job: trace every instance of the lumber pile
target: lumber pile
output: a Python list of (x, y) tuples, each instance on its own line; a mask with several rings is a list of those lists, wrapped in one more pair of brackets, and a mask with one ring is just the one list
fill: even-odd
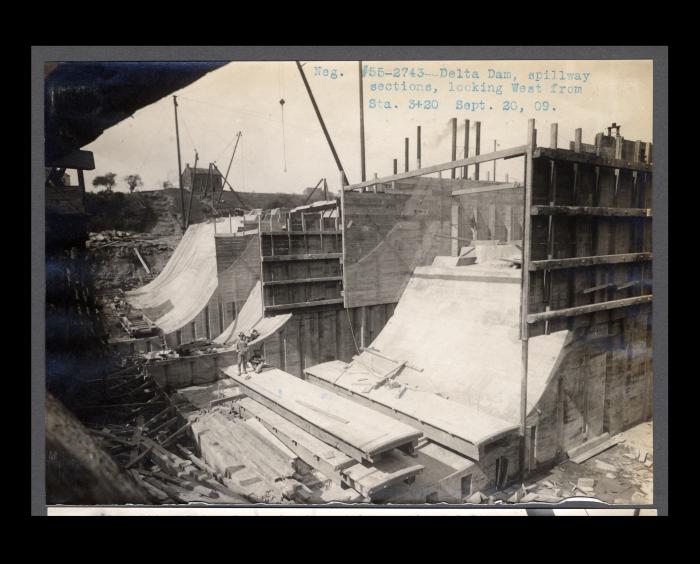
[(91, 394), (99, 399), (95, 403), (77, 407), (89, 431), (102, 447), (131, 477), (153, 503), (250, 503), (250, 499), (222, 482), (221, 478), (192, 452), (188, 431), (192, 423), (184, 420), (169, 397), (159, 389), (144, 370), (142, 364), (134, 364), (89, 384), (99, 389)]
[(242, 420), (234, 420), (227, 415), (223, 407), (216, 407), (191, 418), (193, 434), (202, 457), (224, 484), (237, 489), (254, 502), (272, 502), (281, 503), (293, 501), (305, 501), (312, 492), (302, 484), (304, 479), (300, 473), (304, 471), (297, 456), (263, 428)]

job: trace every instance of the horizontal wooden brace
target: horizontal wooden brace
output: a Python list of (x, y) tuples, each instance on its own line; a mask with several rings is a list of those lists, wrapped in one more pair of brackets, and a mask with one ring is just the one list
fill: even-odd
[(350, 191), (372, 186), (379, 184), (384, 184), (453, 169), (495, 160), (525, 155), (527, 145), (523, 145), (494, 152), (482, 154), (459, 160), (452, 161), (386, 177), (378, 178), (344, 187), (344, 191)]
[(264, 308), (266, 312), (285, 311), (283, 310), (297, 309), (320, 306), (342, 304), (343, 302), (343, 298), (332, 298), (334, 299), (329, 299), (313, 301), (301, 302), (285, 304), (269, 305)]
[(263, 286), (277, 286), (293, 284), (311, 283), (330, 282), (342, 281), (342, 276), (334, 276), (328, 277), (307, 278), (287, 280), (273, 280), (261, 282)]
[(570, 206), (547, 206), (539, 205), (531, 207), (531, 215), (574, 216), (592, 216), (615, 217), (635, 217), (652, 218), (652, 210), (645, 208), (626, 208), (604, 207)]
[(553, 270), (567, 268), (583, 267), (608, 264), (616, 264), (638, 262), (648, 261), (652, 260), (652, 253), (648, 252), (642, 252), (640, 253), (634, 253), (570, 258), (541, 260), (531, 261), (529, 265), (529, 271)]
[(326, 230), (322, 231), (318, 230), (306, 231), (295, 231), (275, 230), (273, 231), (261, 231), (260, 235), (289, 236), (320, 235), (341, 235), (343, 231), (337, 230)]
[(647, 295), (609, 301), (563, 309), (530, 314), (527, 315), (527, 323), (531, 324), (541, 321), (545, 321), (553, 319), (570, 317), (625, 307), (652, 302), (653, 298), (652, 293)]
[(624, 169), (645, 172), (652, 172), (652, 166), (646, 163), (601, 157), (587, 153), (578, 153), (569, 150), (538, 147), (533, 154), (534, 158), (546, 157), (554, 160), (565, 161), (609, 168)]
[(282, 255), (265, 256), (261, 257), (263, 262), (275, 262), (292, 261), (315, 260), (337, 259), (342, 257), (342, 253), (317, 253), (315, 254)]
[(500, 184), (495, 184), (488, 186), (469, 187), (467, 188), (456, 189), (451, 192), (452, 196), (466, 195), (478, 193), (489, 192), (508, 189), (518, 188), (522, 188), (522, 185), (517, 183), (504, 183)]

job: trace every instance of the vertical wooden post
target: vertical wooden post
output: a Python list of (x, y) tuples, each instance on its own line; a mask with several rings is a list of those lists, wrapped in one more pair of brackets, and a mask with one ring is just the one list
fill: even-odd
[[(494, 158), (493, 163), (493, 181), (496, 182), (496, 161)], [(497, 140), (494, 140), (494, 147), (493, 149), (495, 153), (497, 149)]]
[(398, 172), (398, 159), (393, 159), (393, 173), (395, 176)]
[(341, 170), (340, 177), (340, 184), (339, 188), (340, 192), (340, 209), (337, 215), (337, 219), (340, 223), (342, 252), (342, 256), (340, 260), (340, 264), (342, 280), (344, 307), (347, 308), (347, 302), (345, 289), (346, 287), (346, 271), (345, 267), (346, 247), (346, 237), (345, 233), (346, 229), (345, 212), (344, 179), (344, 175)]
[(405, 139), (405, 172), (409, 172), (409, 139), (407, 136)]
[(359, 93), (360, 115), (360, 137), (361, 159), (361, 176), (363, 183), (366, 179), (365, 150), (364, 114), (363, 91), (363, 84), (362, 61), (358, 61), (359, 83)]
[(528, 371), (528, 325), (527, 320), (529, 300), (530, 282), (529, 270), (531, 243), (531, 216), (533, 181), (533, 154), (536, 142), (535, 133), (535, 119), (528, 119), (528, 127), (524, 178), (525, 182), (523, 228), (521, 297), (520, 316), (520, 336), (522, 344), (521, 359), (520, 436), (520, 473), (522, 478), (525, 472), (526, 448), (525, 436), (526, 432)]
[[(376, 195), (377, 191), (377, 184), (374, 184), (373, 187), (373, 191)], [(378, 177), (378, 175), (375, 171), (374, 176), (375, 181)]]
[[(451, 160), (454, 161), (456, 160), (457, 148), (456, 141), (457, 143), (457, 118), (451, 118), (452, 126), (451, 149)], [(454, 167), (451, 171), (451, 178), (454, 179), (456, 178), (456, 170)]]
[(451, 196), (451, 234), (452, 238), (451, 243), (451, 257), (459, 256), (459, 240), (457, 239), (459, 236), (459, 226), (460, 196)]
[(421, 164), (421, 125), (417, 126), (417, 168), (420, 169), (422, 165)]
[(194, 193), (196, 181), (196, 174), (198, 159), (198, 154), (195, 149), (195, 154), (194, 167), (192, 170), (192, 182), (186, 216), (183, 210), (184, 222), (184, 226), (186, 230), (189, 225), (189, 220), (190, 220), (192, 204)]
[(182, 223), (183, 231), (186, 229), (185, 222), (185, 202), (182, 181), (181, 156), (180, 149), (179, 135), (178, 114), (177, 110), (178, 106), (177, 101), (177, 96), (173, 95), (174, 110), (175, 116), (176, 139), (178, 164), (178, 177), (181, 200)]
[[(469, 146), (469, 138), (470, 120), (466, 119), (464, 123), (464, 153), (463, 155), (465, 159), (468, 158)], [(466, 179), (468, 178), (468, 166), (465, 165), (463, 168), (463, 178)]]
[[(475, 124), (475, 155), (480, 155), (480, 142), (481, 128), (481, 124), (478, 120)], [(475, 165), (475, 170), (474, 179), (478, 181), (479, 179), (479, 174), (480, 168), (478, 162)]]
[(578, 153), (582, 152), (581, 151), (582, 137), (582, 129), (578, 127), (575, 131), (574, 151)]
[(233, 233), (232, 228), (232, 221), (231, 214), (229, 211), (229, 223), (230, 233)]
[(360, 348), (363, 349), (366, 347), (366, 306), (361, 306), (361, 317), (360, 340)]
[(552, 123), (550, 127), (550, 148), (555, 149), (559, 148), (558, 147), (558, 124), (556, 123)]
[(82, 169), (77, 169), (78, 183), (79, 187), (81, 191), (81, 195), (83, 206), (85, 206), (86, 202), (86, 192), (85, 185), (84, 174)]

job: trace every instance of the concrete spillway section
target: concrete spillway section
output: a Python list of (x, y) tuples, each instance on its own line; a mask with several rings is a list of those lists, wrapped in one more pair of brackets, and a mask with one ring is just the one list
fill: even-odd
[(253, 329), (258, 332), (259, 336), (248, 344), (252, 347), (258, 345), (281, 329), (292, 317), (292, 313), (263, 317), (262, 286), (258, 280), (234, 321), (213, 341), (226, 347), (233, 347), (238, 339), (238, 335), (242, 332), (249, 334)]
[(421, 435), (420, 431), (375, 411), (358, 405), (336, 394), (313, 385), (280, 370), (273, 368), (248, 377), (239, 375), (236, 367), (229, 367), (223, 372), (234, 381), (246, 395), (313, 435), (356, 460), (373, 462), (376, 457), (395, 448), (403, 448), (410, 452)]
[[(189, 227), (169, 261), (159, 276), (143, 287), (126, 293), (127, 300), (133, 308), (139, 309), (161, 329), (163, 333), (168, 334), (178, 330), (197, 317), (211, 299), (218, 287), (216, 252), (214, 237), (217, 227), (221, 230), (230, 228), (229, 217), (216, 222), (196, 224)], [(234, 218), (235, 228), (242, 224), (241, 218)]]
[[(478, 460), (480, 446), (518, 428), (520, 412), (521, 344), (519, 337), (519, 317), (521, 272), (502, 261), (480, 265), (462, 266), (429, 266), (416, 268), (390, 320), (371, 345), (349, 364), (333, 361), (305, 370), (309, 379), (372, 407), (379, 409), (421, 429), (431, 439)], [(568, 333), (563, 331), (530, 339), (529, 351), (528, 412), (536, 405), (554, 374)]]

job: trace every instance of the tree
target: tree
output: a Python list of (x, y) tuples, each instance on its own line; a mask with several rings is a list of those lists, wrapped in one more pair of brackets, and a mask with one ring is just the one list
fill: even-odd
[(139, 174), (131, 174), (131, 175), (125, 176), (124, 179), (127, 184), (129, 188), (130, 193), (133, 193), (136, 188), (144, 186)]
[(107, 192), (111, 192), (113, 187), (116, 183), (116, 173), (109, 172), (102, 176), (98, 176), (93, 179), (92, 183), (94, 187), (98, 187), (103, 186)]
[[(308, 203), (319, 201), (323, 199), (324, 194), (322, 185), (316, 188), (312, 187), (308, 187), (303, 190), (303, 196), (308, 199)], [(328, 199), (333, 199), (334, 197), (333, 193), (328, 189)], [(309, 197), (312, 193), (313, 191), (313, 195), (310, 199)]]
[(174, 186), (171, 181), (167, 180), (166, 180), (161, 183), (163, 189), (170, 189), (174, 188)]

